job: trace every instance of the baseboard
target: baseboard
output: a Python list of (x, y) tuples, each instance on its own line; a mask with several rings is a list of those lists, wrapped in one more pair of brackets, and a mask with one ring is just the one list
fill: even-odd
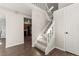
[(46, 55), (51, 52), (54, 48), (56, 48), (60, 50), (64, 51), (66, 50), (58, 47), (54, 47), (47, 52), (44, 54)]
[(55, 47), (53, 47), (53, 48), (48, 51), (48, 53), (46, 50), (45, 55), (46, 55), (52, 51)]
[(12, 44), (8, 46), (5, 47), (7, 48), (12, 47), (22, 44), (24, 44), (24, 42), (19, 42), (21, 43), (13, 44)]
[[(74, 51), (66, 51), (71, 53), (72, 53), (79, 56), (79, 52)], [(58, 47), (54, 47), (56, 48), (63, 51), (65, 51), (67, 50), (63, 49)]]
[(79, 56), (79, 52), (77, 51), (66, 51), (69, 52), (78, 56)]
[(54, 47), (60, 50), (64, 51), (66, 50), (58, 47)]

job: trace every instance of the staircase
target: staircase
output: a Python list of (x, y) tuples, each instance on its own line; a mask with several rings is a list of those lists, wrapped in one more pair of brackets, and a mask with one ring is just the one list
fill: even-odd
[[(49, 45), (51, 40), (54, 40), (55, 34), (55, 22), (52, 18), (54, 17), (53, 16), (52, 12), (48, 12), (48, 9), (47, 5), (45, 5), (47, 9), (46, 10), (47, 16), (49, 20), (49, 23), (47, 25), (39, 35), (37, 38), (37, 40), (35, 42), (34, 47), (38, 48), (39, 49), (44, 52), (45, 52), (46, 55), (47, 53), (47, 49), (48, 51)], [(52, 17), (51, 17), (51, 16), (52, 16)]]

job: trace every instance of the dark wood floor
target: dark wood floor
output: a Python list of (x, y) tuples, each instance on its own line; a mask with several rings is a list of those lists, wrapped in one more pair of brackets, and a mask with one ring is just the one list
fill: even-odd
[(54, 56), (78, 56), (69, 52), (60, 50), (55, 48), (55, 49), (51, 51), (48, 55), (51, 56), (49, 55)]
[[(2, 40), (3, 44), (2, 47), (0, 44), (0, 56), (45, 56), (44, 52), (43, 52), (36, 48), (32, 48), (31, 45), (32, 45), (31, 41), (31, 37), (29, 35), (27, 38), (26, 36), (24, 42), (26, 43), (12, 47), (6, 49), (5, 47), (4, 49), (4, 41), (6, 40)], [(77, 56), (73, 54), (70, 54), (72, 53), (62, 51), (58, 49), (55, 49), (51, 51), (47, 56)]]

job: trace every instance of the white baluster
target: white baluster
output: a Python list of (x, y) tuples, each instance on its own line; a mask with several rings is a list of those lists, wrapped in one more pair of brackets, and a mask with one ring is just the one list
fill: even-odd
[(48, 41), (49, 43), (50, 36), (49, 32), (48, 35)]
[(51, 32), (51, 28), (50, 30), (50, 40), (52, 36)]
[(53, 34), (53, 26), (52, 28), (52, 36)]

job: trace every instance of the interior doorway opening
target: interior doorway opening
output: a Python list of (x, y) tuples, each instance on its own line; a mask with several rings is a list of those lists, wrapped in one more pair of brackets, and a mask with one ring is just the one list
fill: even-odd
[(24, 43), (27, 48), (30, 48), (32, 44), (32, 20), (33, 19), (24, 17)]
[(2, 51), (6, 46), (6, 18), (4, 16), (0, 16), (0, 51)]

